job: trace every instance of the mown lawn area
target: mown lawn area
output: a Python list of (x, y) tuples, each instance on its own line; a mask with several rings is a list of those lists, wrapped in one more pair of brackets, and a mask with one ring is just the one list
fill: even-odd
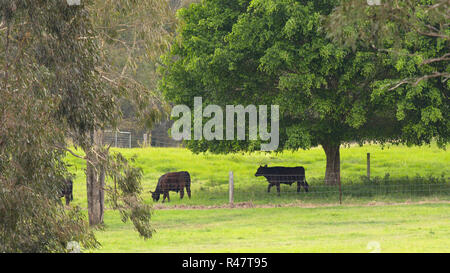
[[(212, 209), (196, 210), (172, 209), (156, 210), (153, 215), (152, 224), (157, 231), (152, 239), (145, 240), (139, 237), (131, 223), (122, 223), (117, 212), (107, 211), (105, 219), (106, 227), (103, 231), (97, 231), (96, 235), (102, 246), (94, 252), (97, 252), (209, 252), (369, 252), (374, 250), (384, 252), (450, 252), (450, 204), (396, 205), (384, 206), (346, 206), (306, 208), (296, 207), (231, 209)], [(371, 245), (376, 247), (368, 249)], [(380, 248), (376, 249), (377, 244)]]

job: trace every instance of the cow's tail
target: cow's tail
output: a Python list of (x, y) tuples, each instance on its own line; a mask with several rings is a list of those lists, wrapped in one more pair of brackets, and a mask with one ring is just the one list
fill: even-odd
[(306, 192), (309, 192), (309, 185), (306, 180), (306, 177), (304, 177), (304, 188)]
[(187, 172), (185, 173), (186, 177), (186, 191), (188, 195), (189, 198), (191, 198), (191, 181), (190, 174)]

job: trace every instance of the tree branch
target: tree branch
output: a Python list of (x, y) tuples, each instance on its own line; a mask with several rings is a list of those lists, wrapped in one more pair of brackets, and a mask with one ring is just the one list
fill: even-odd
[(423, 80), (429, 79), (432, 78), (441, 77), (450, 78), (450, 73), (442, 72), (435, 72), (435, 73), (423, 76), (423, 77), (418, 78), (414, 84), (412, 85), (416, 86)]
[(8, 84), (8, 76), (9, 62), (8, 57), (9, 51), (8, 53), (9, 48), (10, 38), (10, 30), (11, 26), (10, 25), (10, 21), (7, 21), (6, 39), (5, 52), (5, 56), (4, 75), (4, 89), (7, 90)]
[(422, 65), (428, 64), (430, 63), (442, 61), (446, 61), (450, 60), (450, 53), (447, 53), (442, 56), (438, 58), (434, 58), (425, 60), (422, 62)]
[(404, 84), (412, 84), (413, 86), (417, 86), (420, 82), (427, 79), (441, 77), (445, 77), (446, 79), (450, 78), (450, 73), (442, 72), (434, 72), (433, 74), (429, 74), (421, 77), (420, 78), (406, 79), (399, 82), (388, 90), (390, 91), (394, 90)]
[(57, 145), (54, 145), (55, 148), (59, 149), (64, 150), (70, 153), (74, 156), (81, 159), (89, 161), (88, 160), (86, 156), (83, 156), (85, 157), (78, 155), (71, 150), (65, 147)]

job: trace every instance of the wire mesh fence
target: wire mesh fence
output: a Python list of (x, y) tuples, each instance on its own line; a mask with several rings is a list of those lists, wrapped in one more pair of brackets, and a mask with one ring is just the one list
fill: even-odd
[[(283, 185), (280, 181), (279, 190), (273, 187), (267, 178), (266, 180), (250, 178), (247, 183), (240, 185), (238, 177), (235, 177), (235, 188), (236, 192), (241, 191), (240, 197), (244, 199), (246, 194), (255, 199), (264, 198), (264, 195), (276, 195), (281, 197), (307, 200), (316, 199), (327, 199), (341, 202), (346, 199), (359, 198), (399, 197), (410, 198), (433, 196), (450, 197), (450, 183), (448, 177), (435, 178), (425, 177), (413, 177), (385, 178), (375, 177), (370, 180), (364, 177), (351, 179), (342, 177), (340, 183), (334, 179), (330, 181), (323, 178), (314, 178), (306, 180), (307, 185), (296, 182), (289, 185), (292, 181), (287, 180)], [(263, 188), (267, 185), (267, 191)], [(261, 185), (256, 184), (261, 183)]]
[[(394, 169), (379, 168), (373, 163), (371, 168), (368, 162), (366, 170), (361, 170), (361, 176), (357, 177), (346, 176), (346, 170), (342, 169), (340, 173), (328, 173), (329, 180), (316, 174), (311, 177), (310, 173), (290, 174), (279, 173), (275, 174), (265, 174), (258, 177), (252, 175), (237, 173), (233, 174), (233, 192), (230, 191), (229, 171), (224, 170), (213, 173), (210, 178), (198, 178), (193, 174), (192, 179), (193, 198), (198, 198), (198, 203), (225, 203), (230, 201), (230, 194), (233, 194), (233, 202), (270, 202), (274, 201), (283, 202), (299, 201), (324, 202), (345, 202), (352, 199), (370, 199), (391, 198), (418, 199), (426, 197), (450, 198), (450, 169), (443, 170), (442, 174), (428, 175), (412, 174), (406, 177), (404, 172), (398, 172)], [(181, 143), (161, 135), (140, 134), (124, 131), (105, 131), (105, 142), (113, 147), (129, 148), (144, 147), (180, 147)], [(153, 191), (157, 179), (151, 184)]]
[[(404, 200), (421, 200), (431, 198), (450, 200), (450, 180), (448, 176), (434, 177), (423, 177), (419, 176), (409, 177), (392, 177), (388, 175), (384, 177), (375, 177), (368, 179), (363, 177), (357, 178), (341, 178), (341, 185), (337, 184), (335, 180), (328, 181), (322, 177), (315, 177), (303, 180), (302, 176), (276, 176), (267, 178), (263, 177), (254, 177), (234, 174), (230, 176), (225, 174), (208, 179), (197, 179), (195, 175), (191, 176), (191, 188), (193, 201), (189, 202), (193, 204), (219, 204), (248, 202), (264, 204), (269, 203), (286, 203), (299, 202), (322, 203), (352, 203), (360, 201), (383, 200), (389, 201)], [(178, 200), (177, 193), (171, 192), (172, 200)]]
[(106, 143), (113, 147), (127, 148), (131, 148), (132, 146), (132, 134), (131, 132), (123, 131), (105, 131), (104, 134), (104, 143)]
[(139, 134), (134, 132), (126, 131), (116, 131), (108, 130), (104, 132), (103, 143), (112, 147), (123, 148), (131, 148), (154, 147), (181, 147), (182, 145), (181, 141), (176, 141), (171, 138), (160, 135), (144, 134)]

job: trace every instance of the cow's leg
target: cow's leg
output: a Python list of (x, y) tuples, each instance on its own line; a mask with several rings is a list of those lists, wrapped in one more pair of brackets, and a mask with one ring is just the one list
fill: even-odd
[(270, 193), (270, 190), (273, 185), (272, 183), (269, 183), (268, 188), (268, 193)]
[(277, 191), (278, 195), (280, 195), (280, 183), (276, 183)]
[(297, 191), (298, 193), (302, 190), (301, 189), (302, 182), (298, 181), (297, 184)]
[(304, 186), (305, 192), (308, 192), (309, 190), (309, 186), (307, 182), (306, 183), (306, 179), (304, 179), (303, 188)]
[(163, 198), (162, 203), (164, 203), (166, 198), (167, 196), (167, 198), (170, 203), (169, 195), (168, 197), (168, 192), (164, 192), (163, 194)]
[(183, 199), (184, 195), (184, 187), (181, 187), (180, 190), (180, 199)]
[(190, 185), (186, 186), (186, 191), (189, 198), (190, 199), (191, 198), (191, 194)]

